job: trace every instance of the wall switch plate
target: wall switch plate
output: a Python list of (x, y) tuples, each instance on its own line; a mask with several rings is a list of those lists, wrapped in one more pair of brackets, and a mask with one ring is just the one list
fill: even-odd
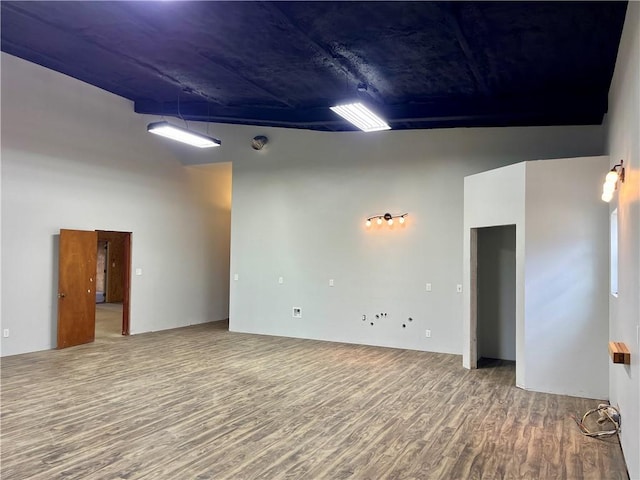
[(142, 274), (142, 268), (136, 268), (135, 271), (135, 275), (137, 276), (141, 276)]
[(234, 281), (238, 281), (239, 279), (239, 274), (235, 273), (233, 279), (234, 277)]
[(432, 290), (432, 284), (430, 283), (426, 283), (426, 290), (427, 292), (431, 292)]
[(334, 286), (334, 279), (329, 279), (329, 286), (332, 287)]
[(426, 338), (431, 338), (431, 330), (429, 329), (428, 328), (425, 332)]
[(293, 307), (292, 312), (292, 317), (295, 318), (302, 318), (302, 311), (300, 307)]
[(457, 284), (456, 289), (457, 293), (462, 293), (462, 284)]
[(362, 320), (365, 321), (366, 321), (367, 317), (366, 314), (363, 314), (362, 316)]
[(282, 284), (284, 283), (284, 279), (281, 275), (279, 278), (278, 276), (278, 284)]
[(9, 329), (4, 329), (3, 332), (3, 337), (5, 338), (9, 337), (10, 333)]

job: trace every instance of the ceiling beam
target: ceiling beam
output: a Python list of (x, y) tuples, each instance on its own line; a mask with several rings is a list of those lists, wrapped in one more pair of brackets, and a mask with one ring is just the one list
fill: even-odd
[[(600, 125), (608, 99), (590, 94), (573, 94), (565, 93), (547, 97), (489, 99), (479, 100), (463, 99), (406, 105), (385, 105), (379, 112), (392, 127), (405, 123), (411, 124), (413, 128), (442, 128), (458, 126), (506, 126), (510, 125), (529, 126), (552, 125)], [(180, 118), (184, 120), (209, 122), (327, 130), (354, 130), (352, 126), (335, 115), (327, 108), (289, 109), (281, 108), (212, 106), (204, 102), (164, 103), (149, 101), (137, 101), (134, 105), (136, 113)]]
[(286, 28), (296, 32), (299, 35), (307, 40), (307, 45), (319, 55), (329, 65), (341, 74), (346, 75), (348, 81), (353, 89), (353, 95), (357, 95), (357, 85), (364, 84), (368, 87), (367, 94), (379, 103), (385, 103), (375, 86), (378, 79), (372, 78), (364, 73), (348, 59), (344, 55), (334, 52), (328, 47), (323, 45), (321, 41), (314, 38), (307, 32), (301, 29), (282, 9), (277, 2), (261, 2), (261, 6), (269, 11), (279, 21), (284, 24)]

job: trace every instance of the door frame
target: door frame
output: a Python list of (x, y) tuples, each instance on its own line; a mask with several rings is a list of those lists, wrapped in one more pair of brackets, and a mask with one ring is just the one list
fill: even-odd
[(525, 327), (525, 239), (523, 223), (508, 220), (503, 222), (494, 222), (465, 227), (465, 237), (463, 249), (464, 266), (463, 281), (466, 288), (463, 288), (463, 368), (477, 368), (477, 258), (477, 229), (479, 228), (515, 225), (516, 229), (516, 355), (516, 386), (520, 388), (526, 388), (525, 378), (526, 356)]
[(124, 269), (123, 302), (122, 334), (122, 335), (126, 336), (130, 335), (130, 299), (131, 277), (131, 232), (124, 232), (124, 251), (123, 255)]
[(519, 262), (518, 261), (518, 227), (516, 223), (510, 224), (506, 224), (490, 225), (470, 228), (470, 289), (469, 294), (470, 310), (469, 308), (470, 316), (469, 320), (470, 328), (470, 343), (469, 348), (470, 360), (470, 364), (469, 368), (474, 369), (478, 368), (478, 362), (479, 358), (478, 351), (478, 290), (479, 286), (478, 281), (478, 239), (479, 231), (491, 228), (500, 228), (513, 227), (514, 231), (515, 257), (515, 265), (514, 280), (516, 284), (515, 299), (514, 325), (516, 333), (514, 340), (514, 347), (516, 354), (516, 358), (518, 358), (518, 332), (520, 329), (518, 322), (518, 302), (517, 279)]
[(470, 287), (469, 291), (470, 301), (470, 339), (469, 368), (476, 369), (478, 360), (477, 349), (477, 296), (478, 290), (477, 273), (478, 267), (477, 250), (478, 228), (470, 228)]

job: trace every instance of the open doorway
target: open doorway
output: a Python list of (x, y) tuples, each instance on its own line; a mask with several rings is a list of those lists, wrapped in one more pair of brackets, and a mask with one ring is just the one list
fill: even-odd
[(129, 294), (130, 272), (130, 233), (126, 232), (104, 231), (97, 230), (97, 235), (96, 296), (95, 339), (115, 338), (129, 334)]
[[(122, 282), (122, 301), (118, 302), (119, 336), (129, 334), (129, 320), (131, 257), (131, 232), (105, 232), (61, 229), (58, 244), (57, 321), (57, 348), (60, 349), (93, 342), (96, 336), (96, 287), (97, 259), (96, 250), (100, 235), (112, 234), (123, 241), (121, 270)], [(106, 301), (109, 302), (109, 282), (107, 278)]]
[(96, 304), (105, 303), (106, 301), (106, 285), (107, 271), (108, 249), (108, 242), (103, 240), (98, 240), (97, 251), (97, 262), (96, 285)]
[(515, 362), (516, 358), (516, 225), (506, 225), (473, 229), (472, 238), (476, 240), (471, 242), (472, 280), (471, 291), (472, 309), (475, 313), (476, 323), (476, 351), (474, 357), (478, 368), (501, 365), (507, 362)]

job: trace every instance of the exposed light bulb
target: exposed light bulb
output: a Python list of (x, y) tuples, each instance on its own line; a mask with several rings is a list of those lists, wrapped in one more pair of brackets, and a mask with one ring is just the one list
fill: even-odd
[(377, 220), (377, 224), (380, 225), (382, 224), (382, 219), (380, 216)]
[(393, 225), (393, 220), (391, 217), (387, 222), (389, 226)]
[(605, 192), (607, 191), (603, 192), (601, 199), (606, 202), (610, 202), (611, 201), (613, 196), (613, 192)]
[(399, 219), (399, 223), (402, 224), (404, 224), (405, 220), (404, 216), (401, 216)]
[(371, 221), (372, 220), (368, 219), (366, 221), (366, 227), (370, 227), (371, 225)]
[(613, 194), (616, 188), (615, 183), (605, 182), (603, 185), (603, 193), (609, 193)]
[(614, 183), (618, 181), (619, 177), (619, 175), (617, 171), (615, 170), (611, 170), (613, 171), (609, 171), (606, 176), (605, 181), (609, 183)]

